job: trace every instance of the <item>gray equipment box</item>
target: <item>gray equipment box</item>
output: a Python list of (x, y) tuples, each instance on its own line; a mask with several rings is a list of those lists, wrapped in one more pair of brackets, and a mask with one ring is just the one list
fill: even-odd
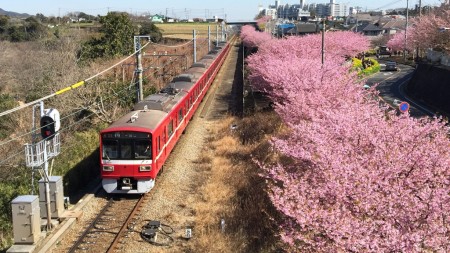
[(13, 228), (14, 238), (15, 244), (33, 244), (37, 242), (40, 238), (41, 233), (40, 226), (40, 216), (39, 197), (35, 195), (24, 195), (16, 197), (11, 203), (12, 207)]
[[(64, 211), (64, 200), (63, 185), (63, 181), (61, 176), (50, 176), (49, 179), (50, 196), (51, 218), (60, 218)], [(45, 193), (45, 179), (40, 179), (39, 182), (39, 198), (41, 218), (47, 218), (47, 213)]]

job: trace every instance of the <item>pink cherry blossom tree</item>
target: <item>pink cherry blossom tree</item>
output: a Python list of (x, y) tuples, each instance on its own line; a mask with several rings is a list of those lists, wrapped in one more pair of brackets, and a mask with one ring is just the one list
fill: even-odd
[(268, 41), (272, 40), (272, 38), (270, 34), (261, 32), (257, 32), (255, 28), (252, 26), (248, 25), (241, 27), (241, 38), (243, 42), (244, 46), (253, 48), (254, 47), (258, 47), (262, 44)]
[(285, 218), (280, 225), (282, 239), (290, 252), (450, 252), (450, 142), (448, 138), (449, 129), (438, 119), (414, 119), (407, 115), (398, 115), (378, 103), (375, 90), (364, 91), (344, 59), (366, 49), (369, 43), (354, 33), (327, 33), (325, 64), (321, 64), (320, 58), (321, 48), (319, 35), (273, 40), (260, 44), (258, 52), (248, 58), (248, 66), (251, 72), (250, 80), (254, 86), (266, 91), (275, 102), (275, 110), (291, 130), (288, 135), (273, 138), (272, 145), (282, 158), (276, 163), (259, 163), (269, 183), (268, 192), (274, 205)]
[(415, 28), (413, 31), (412, 36), (415, 40), (420, 48), (426, 49), (427, 48), (433, 48), (450, 52), (450, 31), (441, 29), (450, 28), (450, 4), (444, 4), (437, 8), (430, 13), (417, 18), (414, 20), (413, 24)]
[[(395, 34), (391, 37), (387, 43), (387, 46), (394, 51), (401, 51), (405, 49), (405, 33), (406, 32), (402, 31)], [(408, 27), (407, 31), (406, 46), (406, 50), (411, 51), (412, 51), (418, 46), (417, 37), (413, 37), (414, 32), (415, 28), (413, 27)]]
[[(450, 31), (444, 29), (450, 27), (450, 4), (443, 3), (440, 7), (435, 9), (431, 12), (420, 17), (417, 17), (411, 20), (411, 24), (408, 28), (407, 41), (406, 49), (410, 51), (417, 47), (423, 49), (434, 48), (443, 51), (450, 52)], [(394, 35), (388, 42), (387, 45), (394, 50), (403, 50), (405, 41), (405, 36), (404, 31)]]

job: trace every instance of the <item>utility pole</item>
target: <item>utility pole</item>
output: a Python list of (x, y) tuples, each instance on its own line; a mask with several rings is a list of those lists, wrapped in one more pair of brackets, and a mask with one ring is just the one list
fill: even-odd
[(149, 42), (150, 40), (150, 36), (134, 36), (134, 46), (136, 54), (136, 68), (135, 72), (138, 76), (137, 100), (138, 102), (143, 100), (143, 74), (142, 57), (141, 42), (141, 38), (147, 38)]
[(422, 2), (423, 1), (419, 0), (419, 16), (423, 15), (422, 14)]
[(193, 58), (193, 62), (196, 63), (197, 61), (197, 55), (196, 40), (196, 30), (193, 30), (193, 51), (194, 53)]
[(406, 57), (407, 59), (406, 55), (407, 39), (408, 20), (409, 18), (409, 0), (407, 0), (406, 13), (406, 18), (405, 33), (404, 50), (404, 61), (406, 64)]
[[(422, 15), (422, 2), (423, 1), (419, 0), (419, 17), (423, 16)], [(416, 51), (416, 61), (418, 61), (419, 60), (420, 52), (419, 46), (417, 46)]]
[(219, 43), (219, 29), (217, 24), (216, 26), (216, 47), (218, 47)]
[(325, 48), (324, 50), (325, 42), (324, 44), (325, 40), (325, 32), (326, 26), (325, 19), (323, 19), (322, 32), (322, 44), (321, 59), (322, 66), (324, 63), (324, 54)]
[(211, 28), (209, 24), (208, 26), (208, 52), (212, 51), (211, 50)]
[(40, 193), (40, 202), (42, 197), (43, 197), (45, 203), (47, 223), (47, 230), (51, 231), (52, 227), (51, 216), (52, 215), (51, 204), (48, 165), (48, 160), (53, 158), (60, 153), (60, 140), (58, 131), (60, 127), (60, 117), (59, 113), (55, 108), (44, 110), (44, 102), (41, 101), (33, 107), (33, 129), (36, 129), (35, 124), (36, 119), (35, 115), (37, 107), (40, 107), (39, 113), (40, 117), (40, 129), (42, 140), (39, 142), (35, 142), (36, 137), (33, 136), (32, 144), (25, 144), (26, 166), (33, 168), (43, 166), (44, 164), (42, 182), (44, 183), (43, 196)]

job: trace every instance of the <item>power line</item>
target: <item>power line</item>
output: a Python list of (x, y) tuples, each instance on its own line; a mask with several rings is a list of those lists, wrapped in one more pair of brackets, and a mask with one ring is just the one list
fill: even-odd
[[(87, 80), (82, 81), (60, 90), (50, 95), (9, 111), (4, 112), (0, 114), (0, 117), (19, 110), (27, 107), (38, 102), (43, 101), (52, 97), (66, 92), (79, 87), (83, 85), (88, 81), (93, 79), (101, 75), (122, 63), (127, 60), (135, 54), (133, 54), (103, 71), (86, 79)], [(135, 77), (134, 75), (130, 85), (121, 90), (117, 92), (113, 90), (113, 94), (110, 96), (105, 98), (105, 101), (115, 97), (121, 98), (120, 94), (124, 92), (129, 91), (133, 92), (133, 87), (135, 87), (138, 82), (135, 81)], [(18, 162), (23, 161), (24, 157), (24, 150), (20, 150), (22, 151), (17, 152), (3, 160), (0, 160), (0, 165), (5, 165), (9, 161), (16, 158), (20, 155), (22, 159), (14, 161)], [(62, 129), (58, 132), (63, 132), (70, 129), (75, 126), (84, 122), (97, 113), (92, 113), (78, 120)], [(100, 104), (97, 102), (95, 102), (90, 105), (72, 113), (60, 119), (60, 120), (64, 120), (94, 106)], [(61, 149), (61, 153), (65, 153), (67, 151), (71, 151), (72, 147), (78, 144), (74, 143)], [(193, 41), (194, 39), (184, 44), (175, 46), (167, 46), (173, 48), (185, 46)], [(18, 137), (0, 144), (0, 147), (6, 144), (18, 139)], [(110, 103), (104, 107), (102, 102), (102, 110), (105, 108), (112, 107), (116, 104)], [(23, 135), (22, 134), (20, 138), (26, 135), (39, 131), (35, 128), (34, 130)], [(150, 42), (143, 46), (140, 50), (145, 49)], [(162, 66), (166, 66), (172, 63), (171, 61)], [(204, 42), (200, 44), (206, 44), (206, 39)], [(158, 72), (158, 70), (155, 70), (154, 73)]]
[(373, 10), (376, 10), (383, 9), (390, 6), (403, 1), (404, 0), (397, 0), (395, 1), (394, 1), (390, 3), (384, 5)]
[[(0, 143), (0, 147), (12, 142), (15, 141), (19, 140), (21, 138), (39, 131), (42, 128), (37, 128), (37, 129), (30, 131), (3, 142)], [(81, 111), (86, 110), (98, 104), (99, 103), (95, 102), (90, 105), (80, 109), (60, 119), (62, 121), (81, 112)], [(136, 82), (135, 82), (125, 88), (106, 98), (104, 99), (107, 100), (116, 97), (121, 93), (129, 89), (130, 89), (138, 83)], [(121, 62), (120, 62), (105, 70), (89, 78), (90, 80), (100, 75), (109, 70), (113, 67), (123, 62), (122, 60)], [(167, 46), (170, 47), (181, 47), (186, 45), (193, 41), (192, 40), (187, 43), (181, 44), (182, 45), (171, 46)], [(64, 92), (73, 89), (68, 87), (69, 88), (61, 89), (65, 91)], [(143, 46), (141, 50), (143, 49), (150, 44), (150, 42)], [(153, 72), (147, 73), (150, 74), (154, 73), (153, 74), (158, 72), (158, 70), (154, 70)], [(165, 64), (162, 67), (168, 66), (171, 63), (169, 62)], [(68, 128), (68, 127), (61, 129), (60, 132)], [(77, 124), (72, 124), (70, 127)], [(95, 114), (91, 114), (90, 116), (91, 116)], [(128, 56), (126, 59), (129, 58)], [(154, 44), (156, 43), (151, 43)], [(158, 45), (160, 44), (155, 44)]]
[[(25, 108), (35, 104), (66, 92), (79, 87), (83, 85), (87, 82), (101, 75), (115, 67), (124, 62), (135, 55), (138, 51), (135, 51), (134, 53), (128, 56), (122, 60), (106, 69), (84, 80), (62, 89), (54, 93), (44, 97), (17, 107), (0, 113), (0, 117), (7, 115), (11, 113)], [(144, 49), (151, 42), (149, 42), (143, 46), (140, 50)]]

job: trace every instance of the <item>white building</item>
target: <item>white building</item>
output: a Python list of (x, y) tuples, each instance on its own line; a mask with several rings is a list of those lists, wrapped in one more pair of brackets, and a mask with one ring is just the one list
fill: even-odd
[(329, 17), (327, 16), (336, 17), (343, 17), (348, 16), (348, 8), (346, 4), (343, 4), (335, 3), (335, 0), (330, 0), (330, 4), (317, 4), (316, 7), (316, 12), (317, 16), (324, 17)]
[(264, 14), (265, 16), (269, 16), (273, 19), (276, 19), (277, 17), (277, 10), (273, 8), (268, 8), (264, 10)]

